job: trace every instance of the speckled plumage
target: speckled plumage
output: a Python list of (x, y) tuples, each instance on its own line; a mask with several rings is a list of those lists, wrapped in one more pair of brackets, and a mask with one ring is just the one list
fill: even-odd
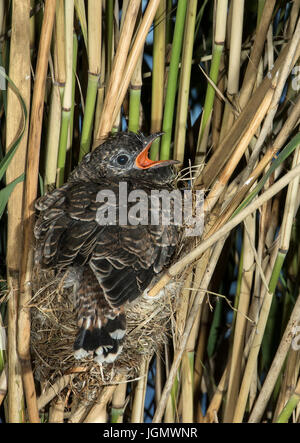
[[(173, 189), (174, 171), (169, 163), (156, 165), (147, 169), (135, 168), (135, 160), (137, 156), (154, 137), (147, 138), (140, 134), (119, 133), (109, 137), (103, 144), (87, 155), (71, 174), (67, 183), (38, 200), (36, 206), (40, 212), (34, 231), (37, 239), (36, 262), (45, 268), (62, 269), (69, 270), (70, 277), (67, 285), (74, 287), (75, 301), (79, 330), (74, 347), (76, 356), (81, 359), (90, 351), (96, 351), (96, 359), (100, 362), (112, 362), (121, 351), (125, 334), (126, 322), (123, 305), (137, 298), (149, 285), (154, 276), (168, 264), (174, 252), (180, 233), (179, 228), (172, 223), (168, 225), (99, 225), (96, 219), (96, 214), (101, 204), (97, 199), (98, 192), (107, 188), (115, 192), (117, 214), (119, 207), (119, 182), (126, 182), (128, 190), (142, 189), (150, 199), (151, 190)], [(120, 155), (126, 156), (126, 167), (119, 165)], [(128, 211), (133, 204), (128, 203)]]

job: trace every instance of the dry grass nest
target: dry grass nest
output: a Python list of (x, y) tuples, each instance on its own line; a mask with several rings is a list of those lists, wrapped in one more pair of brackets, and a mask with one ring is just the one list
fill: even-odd
[(32, 329), (31, 334), (32, 360), (35, 379), (45, 389), (65, 374), (73, 374), (71, 385), (71, 390), (82, 397), (83, 393), (90, 399), (104, 385), (113, 383), (117, 376), (124, 375), (125, 379), (129, 380), (137, 377), (143, 356), (151, 357), (154, 353), (159, 353), (161, 348), (171, 338), (174, 315), (177, 308), (180, 283), (174, 283), (165, 289), (163, 295), (152, 300), (150, 298), (140, 297), (134, 302), (126, 306), (127, 328), (127, 333), (122, 352), (116, 361), (111, 364), (100, 365), (93, 361), (93, 357), (78, 361), (73, 357), (73, 344), (75, 339), (77, 328), (75, 315), (73, 311), (73, 290), (63, 288), (64, 274), (55, 275), (54, 271), (42, 271), (37, 267), (34, 271), (33, 288), (33, 297), (31, 303)]

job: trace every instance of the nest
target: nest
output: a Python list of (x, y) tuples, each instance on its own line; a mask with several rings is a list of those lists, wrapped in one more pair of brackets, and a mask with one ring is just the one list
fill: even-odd
[(121, 375), (128, 380), (138, 377), (141, 362), (145, 356), (149, 358), (155, 353), (159, 353), (161, 348), (169, 339), (171, 335), (172, 320), (177, 307), (177, 296), (179, 283), (174, 283), (168, 286), (159, 298), (152, 299), (142, 296), (134, 302), (127, 305), (125, 309), (127, 321), (127, 332), (122, 352), (114, 363), (100, 365), (94, 361), (92, 356), (80, 361), (76, 360), (73, 355), (73, 345), (77, 330), (76, 318), (73, 308), (73, 290), (63, 288), (63, 274), (55, 275), (53, 271), (43, 271), (35, 268), (34, 293), (31, 304), (32, 328), (31, 344), (32, 348), (32, 359), (35, 378), (45, 389), (63, 375), (73, 374), (70, 388), (75, 394), (88, 399), (95, 398), (100, 388), (104, 385), (113, 383), (115, 379)]

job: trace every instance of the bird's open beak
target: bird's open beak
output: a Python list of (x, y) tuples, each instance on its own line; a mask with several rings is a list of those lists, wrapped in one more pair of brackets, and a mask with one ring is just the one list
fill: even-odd
[(158, 133), (151, 134), (145, 141), (145, 146), (144, 148), (136, 158), (135, 163), (135, 167), (139, 169), (145, 169), (162, 167), (167, 166), (173, 164), (177, 164), (181, 162), (174, 160), (163, 160), (153, 161), (148, 157), (148, 153), (152, 144), (152, 142), (163, 134), (162, 132), (158, 132)]

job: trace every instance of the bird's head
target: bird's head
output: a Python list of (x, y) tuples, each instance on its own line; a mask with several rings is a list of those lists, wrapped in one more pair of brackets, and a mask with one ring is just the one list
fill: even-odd
[(142, 134), (128, 133), (117, 133), (110, 136), (99, 146), (92, 152), (86, 155), (79, 166), (84, 166), (85, 172), (90, 169), (92, 180), (96, 173), (99, 177), (106, 177), (122, 181), (131, 180), (139, 180), (160, 183), (166, 183), (174, 180), (174, 171), (172, 165), (180, 162), (173, 160), (160, 160), (154, 161), (149, 158), (149, 152), (152, 142), (163, 134), (161, 133), (156, 133), (146, 137)]

